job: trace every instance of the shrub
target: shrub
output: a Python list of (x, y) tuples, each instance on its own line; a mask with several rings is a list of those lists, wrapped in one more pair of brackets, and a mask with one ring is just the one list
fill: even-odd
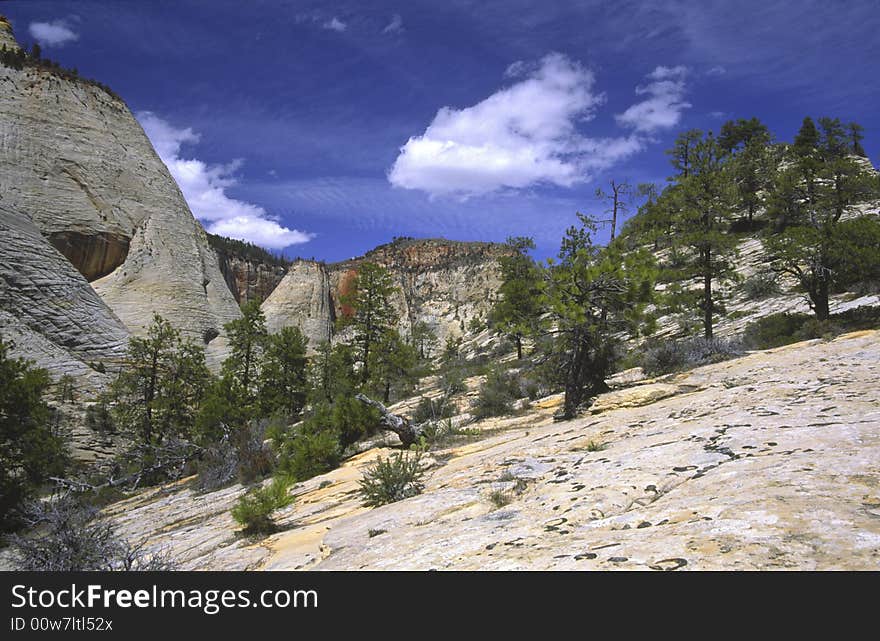
[(10, 538), (18, 568), (23, 571), (165, 571), (175, 569), (175, 563), (166, 555), (160, 552), (147, 553), (142, 544), (133, 544), (118, 536), (110, 524), (97, 518), (99, 512), (96, 508), (84, 505), (70, 495), (59, 499), (33, 502), (25, 511), (26, 524), (36, 532), (31, 536), (14, 535)]
[(507, 505), (512, 501), (512, 497), (509, 492), (499, 489), (491, 492), (489, 496), (490, 501), (496, 509), (498, 509)]
[(743, 341), (750, 349), (770, 349), (802, 340), (797, 333), (812, 317), (805, 314), (779, 313), (765, 316), (747, 325), (743, 335)]
[(279, 458), (279, 468), (284, 472), (297, 481), (303, 481), (333, 469), (338, 466), (341, 456), (341, 448), (338, 435), (334, 430), (328, 429), (317, 431), (309, 431), (301, 427), (292, 437), (286, 438), (278, 444)]
[(516, 375), (504, 371), (498, 368), (494, 368), (488, 374), (485, 381), (481, 384), (478, 397), (473, 404), (474, 413), (477, 418), (505, 415), (513, 412), (513, 402), (522, 396), (519, 380)]
[(423, 471), (421, 461), (421, 451), (410, 453), (398, 453), (385, 459), (380, 456), (373, 465), (367, 468), (360, 482), (359, 493), (365, 506), (376, 507), (408, 498), (420, 494), (424, 487), (422, 483)]
[(244, 527), (243, 533), (250, 535), (257, 534), (270, 534), (276, 530), (276, 525), (272, 517), (273, 512), (292, 503), (293, 497), (288, 494), (289, 482), (283, 477), (277, 477), (269, 484), (251, 489), (241, 497), (231, 511), (233, 518)]
[(250, 421), (233, 436), (227, 430), (220, 439), (205, 446), (195, 466), (195, 471), (198, 475), (197, 486), (203, 490), (213, 490), (224, 486), (236, 479), (243, 483), (249, 483), (264, 478), (272, 472), (276, 464), (274, 452), (266, 443), (267, 421)]
[(433, 400), (427, 397), (422, 397), (414, 411), (412, 417), (413, 423), (420, 424), (429, 421), (435, 421), (440, 419), (449, 418), (453, 416), (457, 413), (457, 409), (454, 404), (450, 402), (448, 398), (443, 397), (439, 399)]
[(441, 373), (439, 381), (440, 388), (451, 394), (461, 393), (467, 391), (464, 375), (458, 367), (446, 369)]
[(710, 363), (718, 362), (741, 355), (742, 351), (740, 344), (736, 341), (727, 340), (718, 338), (708, 339), (701, 337), (675, 341), (666, 341), (644, 345), (641, 360), (641, 366), (646, 374), (650, 376), (656, 376), (687, 369)]
[(760, 300), (781, 294), (782, 290), (778, 282), (778, 278), (775, 274), (768, 272), (759, 272), (743, 281), (741, 288), (747, 300)]

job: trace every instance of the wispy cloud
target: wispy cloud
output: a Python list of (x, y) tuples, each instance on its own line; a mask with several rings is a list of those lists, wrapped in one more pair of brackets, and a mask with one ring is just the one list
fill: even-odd
[(658, 130), (673, 127), (679, 123), (683, 110), (689, 108), (691, 104), (684, 101), (686, 68), (682, 66), (671, 67), (659, 66), (647, 76), (648, 84), (637, 86), (635, 94), (648, 96), (645, 99), (631, 106), (621, 114), (615, 116), (619, 125), (634, 129), (637, 133), (650, 134)]
[(581, 132), (584, 123), (592, 119), (605, 100), (604, 94), (595, 90), (595, 75), (579, 63), (555, 52), (536, 63), (516, 62), (508, 67), (504, 77), (517, 81), (475, 105), (464, 109), (441, 108), (423, 134), (409, 138), (389, 172), (388, 178), (393, 186), (424, 191), (434, 196), (449, 195), (466, 198), (506, 189), (519, 189), (542, 183), (566, 187), (590, 180), (593, 172), (608, 168), (644, 148), (651, 133), (678, 123), (681, 110), (690, 105), (683, 102), (685, 68), (658, 67), (648, 76), (649, 84), (637, 88), (637, 93), (649, 96), (616, 117), (619, 124), (633, 130), (628, 136), (588, 137)]
[(28, 31), (30, 35), (42, 45), (48, 47), (60, 47), (79, 39), (79, 34), (74, 31), (67, 21), (63, 20), (55, 20), (50, 22), (33, 22), (29, 24)]
[(338, 32), (344, 32), (347, 28), (347, 24), (341, 20), (334, 16), (329, 20), (323, 23), (322, 28)]
[(211, 165), (197, 159), (186, 159), (181, 156), (181, 147), (185, 144), (193, 144), (199, 142), (199, 136), (190, 128), (178, 129), (152, 112), (144, 111), (136, 115), (159, 156), (170, 171), (194, 215), (207, 224), (207, 230), (212, 233), (252, 242), (267, 248), (278, 249), (306, 242), (313, 238), (312, 234), (285, 227), (271, 217), (263, 207), (229, 197), (225, 190), (237, 183), (235, 173), (243, 162), (237, 159), (225, 165)]
[(390, 22), (386, 25), (382, 31), (382, 33), (387, 34), (395, 34), (400, 33), (404, 31), (403, 24), (403, 20), (401, 14), (394, 14), (392, 17)]

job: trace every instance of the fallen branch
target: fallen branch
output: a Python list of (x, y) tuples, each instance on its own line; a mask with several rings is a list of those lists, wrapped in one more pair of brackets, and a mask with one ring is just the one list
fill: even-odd
[(359, 393), (355, 398), (359, 401), (378, 410), (381, 415), (381, 424), (387, 429), (396, 433), (405, 447), (408, 447), (417, 442), (424, 431), (424, 425), (416, 425), (409, 419), (401, 415), (391, 413), (383, 404)]

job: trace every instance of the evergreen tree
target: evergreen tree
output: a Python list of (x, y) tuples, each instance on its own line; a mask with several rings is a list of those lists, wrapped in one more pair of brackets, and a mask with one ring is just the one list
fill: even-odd
[(353, 315), (344, 322), (354, 330), (354, 342), (356, 346), (361, 367), (361, 383), (366, 384), (370, 378), (370, 369), (375, 361), (375, 351), (387, 332), (392, 328), (395, 322), (395, 311), (390, 301), (394, 288), (392, 277), (388, 271), (377, 264), (366, 262), (359, 266), (351, 291), (341, 298), (341, 303), (353, 310)]
[(180, 333), (156, 313), (145, 337), (134, 337), (130, 339), (125, 365), (112, 386), (117, 399), (116, 412), (118, 424), (135, 435), (139, 442), (146, 444), (156, 444), (172, 436), (186, 436), (191, 430), (209, 375), (205, 363), (203, 347), (181, 338)]
[(510, 337), (516, 347), (518, 360), (523, 358), (523, 339), (535, 335), (539, 330), (541, 316), (544, 310), (542, 297), (543, 285), (541, 270), (529, 256), (528, 251), (536, 248), (532, 238), (516, 237), (507, 239), (507, 244), (512, 253), (499, 259), (503, 282), (499, 290), (500, 298), (494, 305), (489, 316), (490, 326)]
[(736, 184), (739, 203), (747, 212), (747, 220), (751, 222), (756, 212), (763, 204), (762, 194), (770, 185), (777, 163), (770, 146), (771, 136), (767, 127), (756, 118), (748, 120), (729, 121), (724, 125), (718, 138), (718, 145), (724, 153), (733, 154), (731, 175)]
[(665, 200), (664, 208), (671, 216), (673, 232), (670, 238), (671, 248), (678, 254), (681, 264), (677, 276), (686, 280), (696, 279), (701, 286), (697, 292), (685, 286), (673, 287), (671, 297), (674, 303), (689, 308), (698, 308), (701, 312), (705, 338), (713, 338), (713, 318), (721, 308), (717, 287), (718, 283), (735, 278), (736, 273), (731, 261), (736, 252), (736, 239), (729, 231), (729, 224), (737, 201), (727, 162), (729, 158), (710, 132), (702, 139), (691, 144), (688, 174), (679, 176), (675, 185), (665, 191), (661, 200)]
[[(805, 293), (818, 320), (823, 321), (830, 316), (830, 295), (836, 283), (871, 273), (880, 259), (873, 230), (876, 221), (868, 218), (857, 222), (849, 218), (854, 214), (858, 215), (857, 206), (880, 196), (877, 177), (849, 155), (850, 150), (845, 129), (838, 119), (823, 118), (821, 135), (813, 128), (807, 130), (808, 135), (799, 137), (813, 140), (810, 151), (804, 144), (793, 146), (793, 159), (775, 182), (770, 213), (780, 231), (767, 239), (766, 246), (774, 259), (773, 269), (794, 276)], [(852, 233), (857, 228), (862, 233)]]
[(413, 324), (410, 339), (413, 346), (416, 350), (418, 360), (425, 361), (430, 359), (432, 351), (436, 346), (438, 341), (437, 336), (433, 329), (424, 321), (418, 321)]
[(258, 400), (260, 370), (264, 351), (268, 338), (264, 315), (257, 301), (251, 301), (242, 306), (242, 317), (224, 325), (230, 345), (230, 355), (224, 362), (222, 367), (224, 375), (228, 375), (236, 380), (243, 395), (242, 401), (249, 406), (253, 406)]
[(864, 128), (858, 123), (853, 122), (848, 124), (848, 128), (851, 147), (851, 152), (856, 155), (862, 157), (867, 157), (867, 154), (860, 142), (864, 139)]
[(260, 384), (261, 404), (264, 417), (280, 412), (289, 417), (297, 417), (305, 404), (308, 386), (307, 375), (307, 340), (298, 327), (285, 327), (279, 333), (268, 336), (262, 368)]
[(644, 249), (622, 252), (622, 243), (616, 242), (605, 248), (592, 244), (596, 229), (595, 220), (578, 213), (581, 226), (568, 228), (562, 242), (558, 263), (551, 262), (548, 272), (547, 298), (555, 324), (553, 332), (556, 337), (554, 357), (563, 376), (565, 393), (563, 414), (567, 419), (575, 416), (578, 408), (585, 399), (608, 389), (604, 379), (609, 374), (614, 363), (619, 337), (624, 333), (637, 333), (644, 318), (644, 306), (652, 297), (654, 272), (652, 255)]
[(9, 531), (19, 526), (20, 509), (26, 500), (33, 497), (50, 476), (62, 476), (68, 459), (62, 436), (54, 430), (51, 409), (44, 399), (51, 382), (47, 371), (36, 367), (24, 359), (10, 357), (9, 352), (11, 345), (0, 337), (0, 532)]
[(666, 152), (673, 167), (677, 172), (676, 177), (687, 178), (690, 174), (694, 147), (702, 140), (703, 134), (701, 130), (694, 129), (682, 133), (677, 137), (672, 148)]
[(385, 404), (391, 401), (392, 391), (396, 390), (401, 393), (408, 391), (416, 382), (414, 373), (417, 362), (417, 353), (414, 347), (403, 340), (396, 330), (392, 329), (383, 334), (377, 349), (374, 353), (374, 363), (371, 369), (374, 388), (380, 390)]
[(796, 154), (801, 157), (808, 156), (817, 148), (819, 140), (819, 133), (811, 117), (807, 116), (804, 119), (801, 127), (794, 140), (793, 148)]

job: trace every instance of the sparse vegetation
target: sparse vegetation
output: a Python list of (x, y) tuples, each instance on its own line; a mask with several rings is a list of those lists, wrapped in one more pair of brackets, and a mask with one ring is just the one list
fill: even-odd
[(400, 452), (386, 458), (378, 457), (375, 463), (366, 469), (359, 485), (359, 493), (365, 506), (375, 507), (406, 499), (421, 493), (424, 487), (422, 481), (424, 473), (422, 466), (422, 453), (418, 451), (406, 453)]
[(524, 396), (521, 390), (518, 376), (514, 373), (508, 372), (499, 367), (494, 367), (488, 374), (485, 381), (481, 384), (478, 397), (473, 403), (473, 412), (477, 418), (483, 418), (495, 416), (500, 416), (512, 413), (514, 401)]
[(71, 495), (32, 503), (24, 510), (23, 518), (31, 530), (29, 535), (12, 535), (10, 540), (18, 570), (25, 571), (70, 572), (75, 571), (166, 571), (176, 569), (176, 565), (167, 555), (160, 552), (147, 550), (143, 544), (134, 544), (120, 537), (108, 522), (100, 519), (96, 508), (83, 504)]
[(423, 423), (427, 421), (435, 421), (454, 416), (457, 412), (457, 408), (446, 396), (436, 399), (432, 399), (426, 396), (421, 398), (413, 413), (412, 419), (417, 424)]
[(778, 278), (775, 274), (767, 272), (759, 272), (744, 280), (741, 284), (741, 288), (746, 299), (754, 301), (766, 299), (780, 294), (782, 290), (778, 282)]
[(489, 500), (497, 510), (511, 503), (512, 499), (511, 493), (507, 491), (496, 489), (489, 494)]
[(743, 350), (739, 341), (718, 338), (708, 339), (701, 337), (695, 337), (689, 339), (671, 340), (649, 343), (642, 347), (641, 366), (646, 374), (650, 376), (657, 376), (734, 358), (742, 354)]
[(289, 483), (284, 477), (279, 476), (264, 486), (253, 488), (243, 495), (231, 511), (233, 517), (243, 528), (243, 533), (247, 535), (272, 534), (276, 529), (276, 524), (272, 517), (273, 512), (289, 505), (293, 502), (293, 497), (288, 493)]

